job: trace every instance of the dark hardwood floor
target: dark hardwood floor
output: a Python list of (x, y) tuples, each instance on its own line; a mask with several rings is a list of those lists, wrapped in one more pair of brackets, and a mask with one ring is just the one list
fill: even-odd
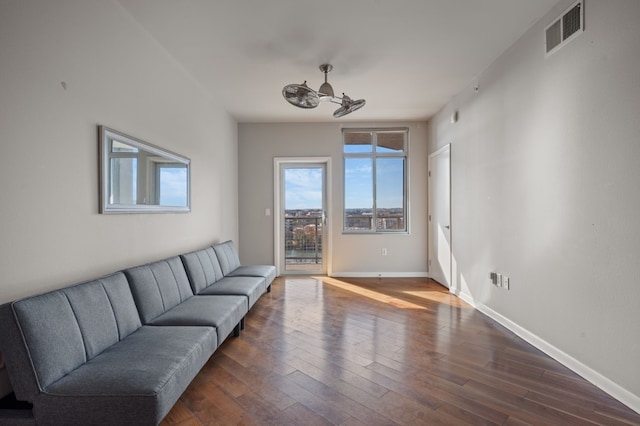
[(239, 338), (229, 337), (212, 357), (164, 420), (162, 425), (396, 425), (456, 425), (460, 424), (539, 425), (640, 425), (639, 415), (465, 303), (429, 279), (349, 279), (280, 277), (274, 282), (272, 292), (263, 296), (247, 316), (245, 329)]

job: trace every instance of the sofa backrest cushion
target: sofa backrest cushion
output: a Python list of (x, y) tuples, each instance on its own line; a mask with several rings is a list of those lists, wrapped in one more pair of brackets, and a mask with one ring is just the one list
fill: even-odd
[(206, 288), (224, 277), (221, 267), (213, 247), (208, 248), (191, 252), (186, 254), (181, 255), (182, 260), (193, 291), (196, 295)]
[(238, 253), (232, 240), (221, 243), (215, 244), (213, 247), (220, 263), (222, 271), (225, 276), (241, 266)]
[[(104, 278), (10, 303), (13, 319), (2, 327), (15, 327), (15, 332), (9, 334), (14, 341), (8, 342), (2, 341), (3, 345), (23, 345), (31, 367), (35, 376), (35, 382), (41, 391), (49, 385), (75, 369), (141, 326), (137, 311), (125, 276), (120, 272)], [(25, 394), (30, 395), (38, 392), (34, 389), (28, 389)]]
[(63, 290), (67, 297), (77, 319), (85, 346), (87, 360), (91, 359), (107, 348), (130, 334), (142, 325), (127, 281), (123, 273), (119, 273), (108, 277), (81, 285), (67, 288)]
[(178, 255), (164, 260), (128, 269), (124, 271), (131, 287), (131, 291), (139, 312), (142, 323), (146, 324), (173, 307), (193, 296), (187, 275), (181, 260)]
[(42, 389), (70, 372), (87, 361), (81, 332), (72, 308), (63, 291), (56, 291), (13, 303), (13, 310), (22, 333), (40, 389)]

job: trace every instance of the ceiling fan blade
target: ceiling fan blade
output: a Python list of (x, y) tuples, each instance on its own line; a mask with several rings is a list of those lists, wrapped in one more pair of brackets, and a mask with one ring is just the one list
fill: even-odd
[(282, 93), (284, 98), (291, 104), (301, 108), (309, 109), (317, 107), (320, 102), (320, 98), (317, 93), (306, 85), (306, 81), (302, 84), (291, 84), (284, 87)]

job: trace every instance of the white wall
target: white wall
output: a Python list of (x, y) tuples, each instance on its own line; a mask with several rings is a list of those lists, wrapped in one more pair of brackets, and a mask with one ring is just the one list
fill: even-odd
[[(200, 88), (140, 28), (115, 2), (99, 0), (37, 1), (2, 1), (0, 19), (0, 303), (97, 277), (130, 266), (199, 248), (220, 240), (237, 239), (237, 127), (235, 122), (209, 99), (204, 97)], [(192, 212), (187, 214), (98, 215), (98, 124), (103, 124), (192, 158)]]
[[(545, 60), (543, 29), (574, 0), (562, 1), (479, 77), (477, 94), (472, 85), (453, 99), (431, 122), (429, 153), (451, 142), (452, 174), (452, 228), (456, 286), (462, 295), (640, 412), (640, 308), (640, 261), (640, 189), (640, 74), (640, 2), (634, 0), (586, 1), (586, 32)], [(511, 278), (510, 292), (489, 285), (488, 272), (502, 272)], [(459, 110), (460, 122), (451, 124), (449, 119), (454, 110)]]
[[(333, 276), (346, 275), (392, 276), (405, 275), (412, 276), (427, 275), (427, 226), (426, 222), (427, 198), (427, 152), (427, 123), (342, 123), (266, 124), (239, 124), (238, 128), (240, 256), (243, 263), (274, 263), (274, 234), (273, 217), (265, 217), (265, 208), (274, 208), (274, 196), (273, 157), (331, 156), (332, 160), (332, 211), (329, 216), (333, 251), (331, 259)], [(364, 127), (409, 127), (409, 165), (410, 233), (401, 235), (342, 235), (343, 184), (341, 127), (353, 128)], [(387, 248), (388, 256), (381, 256), (381, 248)]]

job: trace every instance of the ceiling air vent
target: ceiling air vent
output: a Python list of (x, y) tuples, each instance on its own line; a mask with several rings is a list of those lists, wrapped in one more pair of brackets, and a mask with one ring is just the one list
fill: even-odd
[(545, 30), (546, 55), (550, 55), (556, 51), (583, 32), (584, 28), (584, 0), (580, 0), (575, 3), (569, 8), (563, 12), (561, 16), (552, 22)]

